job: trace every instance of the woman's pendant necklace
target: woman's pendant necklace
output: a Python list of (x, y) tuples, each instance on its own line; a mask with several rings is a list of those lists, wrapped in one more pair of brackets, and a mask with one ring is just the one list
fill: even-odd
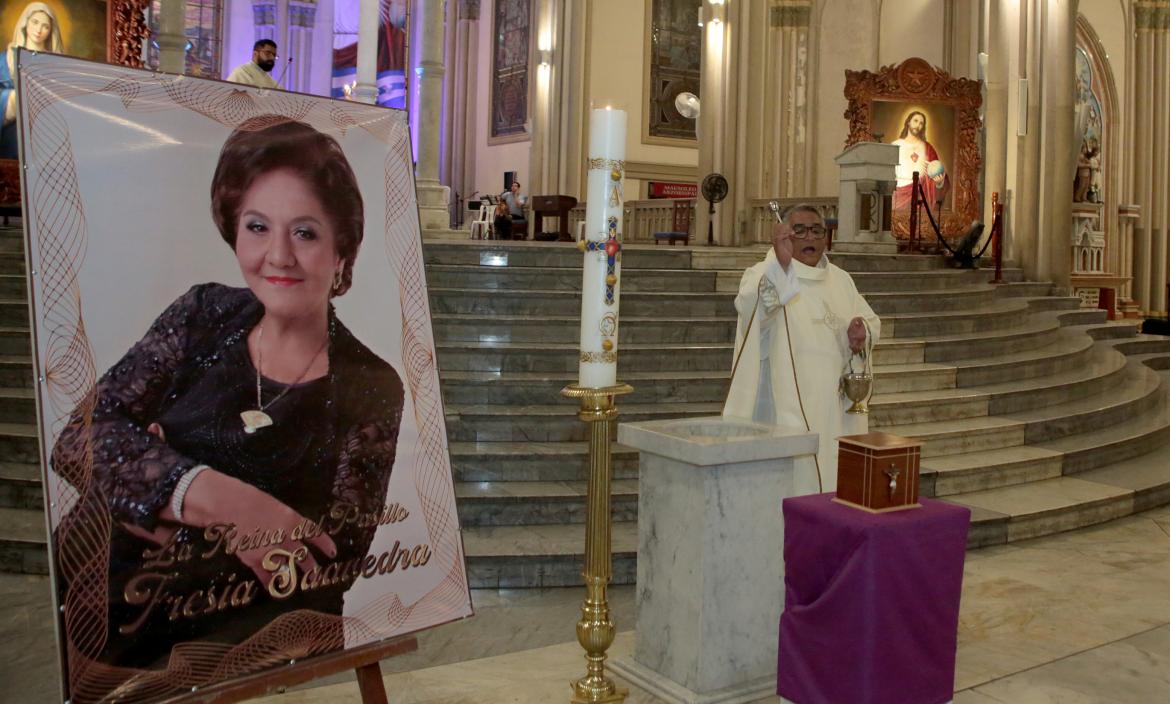
[(300, 383), (307, 374), (318, 357), (325, 348), (329, 339), (328, 334), (321, 346), (310, 360), (306, 368), (295, 381), (290, 384), (279, 394), (265, 405), (262, 401), (262, 387), (261, 383), (262, 375), (262, 348), (263, 326), (262, 323), (259, 327), (257, 342), (256, 386), (257, 408), (243, 411), (240, 415), (244, 425), (244, 432), (250, 435), (255, 433), (260, 429), (274, 425), (274, 421), (270, 415), (266, 413), (265, 409), (271, 406), (286, 395), (292, 387)]

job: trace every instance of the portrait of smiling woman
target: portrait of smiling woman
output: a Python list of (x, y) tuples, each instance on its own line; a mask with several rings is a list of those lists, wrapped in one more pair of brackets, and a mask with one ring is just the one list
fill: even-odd
[[(354, 174), (337, 141), (305, 124), (274, 116), (261, 116), (241, 124), (223, 144), (211, 184), (211, 215), (222, 239), (233, 251), (246, 286), (240, 289), (216, 283), (197, 284), (167, 307), (138, 342), (101, 377), (60, 435), (51, 455), (54, 470), (73, 483), (91, 451), (93, 479), (110, 512), (109, 615), (103, 662), (145, 668), (166, 661), (174, 644), (201, 640), (239, 644), (281, 614), (299, 610), (341, 615), (344, 595), (360, 571), (337, 566), (360, 564), (370, 547), (378, 523), (357, 518), (379, 514), (386, 501), (404, 403), (403, 385), (394, 368), (359, 341), (337, 316), (330, 300), (349, 291), (364, 228), (363, 203)], [(309, 574), (329, 575), (290, 590), (269, 588)], [(71, 528), (67, 514), (56, 534)], [(339, 618), (322, 627), (341, 629)]]

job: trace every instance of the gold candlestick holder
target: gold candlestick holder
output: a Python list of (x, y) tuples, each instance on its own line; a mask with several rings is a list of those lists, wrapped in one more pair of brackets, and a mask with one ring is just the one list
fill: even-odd
[(625, 701), (629, 691), (617, 687), (614, 681), (605, 674), (606, 652), (614, 640), (615, 626), (612, 620), (606, 594), (612, 576), (611, 503), (613, 422), (618, 416), (614, 397), (632, 392), (632, 386), (620, 383), (613, 386), (597, 388), (585, 388), (574, 384), (564, 388), (561, 393), (567, 397), (580, 399), (579, 418), (589, 425), (589, 477), (587, 495), (586, 534), (583, 577), (587, 594), (581, 608), (581, 617), (576, 626), (578, 640), (586, 652), (587, 672), (585, 676), (572, 682), (572, 704), (595, 704)]

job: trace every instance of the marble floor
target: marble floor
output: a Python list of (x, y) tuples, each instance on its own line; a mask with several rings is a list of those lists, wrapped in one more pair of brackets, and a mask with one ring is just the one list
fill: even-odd
[[(969, 553), (965, 570), (955, 698), (956, 704), (1031, 704), (1148, 703), (1170, 701), (1170, 506), (1096, 527)], [(383, 662), (389, 699), (397, 704), (536, 703), (568, 701), (568, 681), (583, 671), (583, 661), (572, 632), (581, 593), (577, 589), (475, 591), (476, 617), (421, 634), (419, 652)], [(0, 702), (57, 702), (55, 653), (46, 579), (0, 574), (0, 618), (6, 636), (0, 642)], [(264, 699), (265, 704), (360, 702), (352, 676), (345, 674)], [(611, 653), (617, 656), (633, 652), (633, 588), (622, 587), (611, 590), (619, 634)], [(634, 688), (628, 701), (640, 703), (660, 701)]]

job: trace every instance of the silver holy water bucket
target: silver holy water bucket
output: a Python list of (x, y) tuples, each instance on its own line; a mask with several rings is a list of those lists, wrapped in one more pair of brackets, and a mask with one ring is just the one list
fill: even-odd
[[(847, 369), (842, 374), (839, 385), (840, 392), (853, 403), (845, 412), (851, 414), (869, 414), (867, 402), (872, 392), (873, 376), (867, 369), (867, 365), (863, 364), (863, 369), (860, 373), (853, 369), (853, 355), (849, 360)], [(865, 360), (864, 353), (861, 359)]]
[(846, 411), (850, 414), (868, 414), (867, 401), (871, 393), (873, 379), (872, 374), (865, 372), (855, 372), (851, 371), (843, 374), (840, 380), (841, 393), (853, 403)]

